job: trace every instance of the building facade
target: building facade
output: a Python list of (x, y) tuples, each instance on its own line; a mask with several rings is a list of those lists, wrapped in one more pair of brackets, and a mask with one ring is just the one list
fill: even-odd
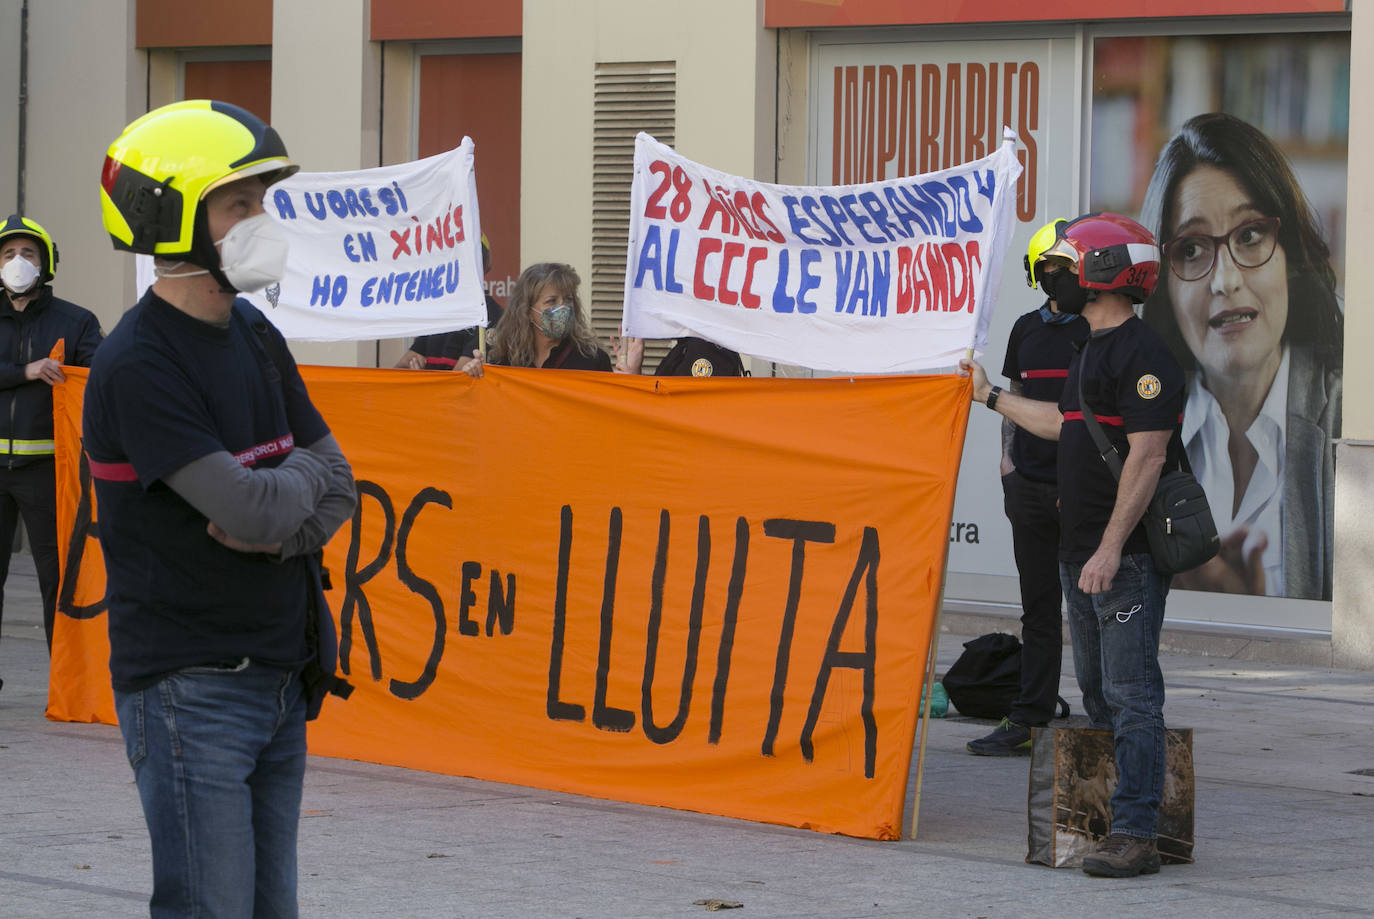
[[(891, 0), (532, 0), (503, 4), (456, 0), (58, 0), (0, 0), (4, 103), (0, 109), (0, 203), (44, 222), (62, 248), (58, 293), (95, 310), (108, 330), (133, 298), (133, 261), (112, 251), (100, 226), (96, 178), (106, 145), (131, 118), (166, 102), (205, 95), (230, 100), (267, 116), (307, 171), (345, 170), (408, 161), (475, 139), (483, 226), (494, 253), (488, 288), (502, 302), (522, 264), (564, 260), (579, 268), (598, 330), (608, 337), (619, 323), (633, 136), (643, 129), (693, 159), (732, 174), (791, 184), (846, 184), (936, 170), (990, 153), (1007, 125), (1015, 133), (1022, 162), (1014, 252), (1048, 219), (1103, 208), (1150, 220), (1150, 188), (1164, 185), (1159, 156), (1193, 117), (1221, 111), (1256, 130), (1290, 171), (1310, 212), (1343, 328), (1331, 379), (1338, 387), (1314, 462), (1290, 444), (1267, 462), (1284, 502), (1263, 553), (1264, 584), (1197, 583), (1170, 603), (1172, 618), (1329, 635), (1333, 662), (1374, 669), (1374, 619), (1369, 613), (1374, 554), (1364, 550), (1374, 503), (1374, 407), (1363, 398), (1366, 367), (1357, 357), (1374, 337), (1357, 251), (1374, 231), (1374, 187), (1348, 165), (1374, 121), (1349, 103), (1374, 46), (1372, 14), (1343, 0), (1124, 0), (1108, 14), (1083, 0), (1057, 0), (1031, 11), (1008, 0), (960, 0), (915, 4)], [(998, 446), (997, 419), (977, 412), (970, 424), (950, 546), (947, 600), (970, 607), (1011, 609), (1017, 604), (1008, 530), (991, 484)], [(389, 367), (406, 343), (293, 345), (302, 361)], [(1037, 304), (1010, 258), (986, 362), (995, 371), (1013, 318)], [(1291, 431), (1303, 421), (1305, 350), (1292, 326), (1284, 339)], [(1248, 491), (1236, 487), (1224, 520), (1245, 523)], [(1285, 306), (1289, 317), (1315, 308), (1295, 293)], [(1182, 318), (1187, 291), (1179, 287), (1170, 302)], [(762, 364), (755, 374), (809, 372)]]

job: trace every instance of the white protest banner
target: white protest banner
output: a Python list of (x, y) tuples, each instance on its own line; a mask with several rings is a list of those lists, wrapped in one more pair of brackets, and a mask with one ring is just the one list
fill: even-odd
[(648, 339), (695, 335), (755, 357), (833, 372), (887, 373), (952, 367), (971, 348), (981, 354), (1013, 225), (1017, 177), (1021, 170), (1010, 138), (992, 156), (939, 172), (859, 185), (827, 187), (778, 186), (729, 175), (684, 158), (642, 132), (636, 142), (625, 292), (624, 333)]
[[(473, 167), (475, 145), (465, 136), (458, 149), (402, 165), (346, 172), (297, 174), (269, 188), (263, 205), (278, 222), (290, 245), (285, 275), (280, 284), (245, 296), (264, 312), (288, 340), (345, 341), (410, 336), (486, 325), (479, 214)], [(153, 280), (151, 257), (140, 256), (137, 283), (140, 297)]]

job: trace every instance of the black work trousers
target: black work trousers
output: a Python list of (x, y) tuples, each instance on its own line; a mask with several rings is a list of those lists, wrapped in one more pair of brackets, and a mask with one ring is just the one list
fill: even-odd
[(53, 459), (45, 459), (12, 469), (0, 468), (0, 617), (3, 617), (3, 587), (8, 575), (16, 528), (22, 515), (37, 572), (43, 607), (43, 620), (48, 646), (51, 652), (59, 575), (59, 564), (55, 512), (55, 467)]
[(1062, 600), (1058, 557), (1060, 529), (1056, 484), (1034, 481), (1014, 471), (1002, 478), (1005, 511), (1012, 528), (1014, 552), (1019, 578), (1022, 601), (1022, 650), (1020, 692), (1010, 711), (1010, 720), (1023, 725), (1044, 726), (1053, 718), (1057, 700), (1063, 649), (1062, 634)]

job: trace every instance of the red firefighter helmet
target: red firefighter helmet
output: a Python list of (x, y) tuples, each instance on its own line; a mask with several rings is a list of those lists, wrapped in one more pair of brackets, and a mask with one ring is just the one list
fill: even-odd
[(1160, 251), (1152, 234), (1143, 225), (1116, 213), (1102, 212), (1083, 215), (1067, 223), (1058, 242), (1044, 255), (1064, 257), (1077, 265), (1080, 286), (1090, 291), (1105, 291), (1119, 293), (1137, 302), (1144, 302), (1155, 288), (1160, 272)]

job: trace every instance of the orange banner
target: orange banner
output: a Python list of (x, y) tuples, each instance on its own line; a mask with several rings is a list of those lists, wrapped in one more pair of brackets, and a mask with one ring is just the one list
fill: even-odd
[[(325, 552), (340, 629), (340, 663), (358, 689), (346, 703), (331, 698), (309, 733), (314, 753), (876, 838), (899, 838), (924, 668), (931, 640), (970, 396), (968, 381), (949, 376), (807, 380), (656, 378), (492, 367), (481, 381), (456, 374), (312, 367), (302, 370), (310, 392), (354, 466), (361, 503)], [(78, 450), (84, 370), (66, 367), (68, 382), (55, 388), (60, 534), (64, 565), (47, 715), (56, 720), (113, 722), (100, 557), (89, 474)]]

